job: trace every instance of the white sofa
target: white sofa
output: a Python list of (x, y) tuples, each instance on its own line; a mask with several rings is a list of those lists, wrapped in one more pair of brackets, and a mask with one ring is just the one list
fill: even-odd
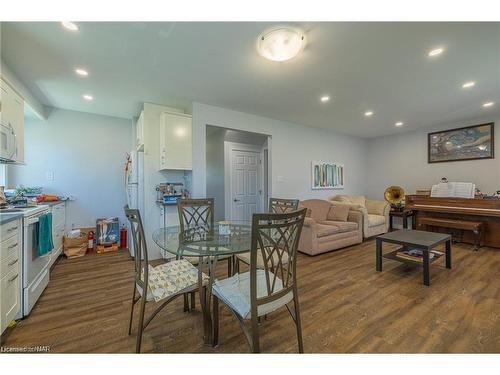
[(345, 204), (351, 204), (353, 209), (357, 209), (363, 213), (363, 237), (367, 238), (385, 233), (388, 231), (389, 225), (389, 220), (390, 204), (384, 201), (368, 199), (364, 196), (338, 195), (330, 199), (332, 203), (335, 204), (335, 202)]

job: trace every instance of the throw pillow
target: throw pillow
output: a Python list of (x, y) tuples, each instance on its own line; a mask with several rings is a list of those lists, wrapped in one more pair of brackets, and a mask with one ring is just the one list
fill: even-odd
[(345, 205), (341, 204), (336, 204), (338, 205), (332, 205), (329, 211), (327, 216), (327, 220), (332, 221), (339, 221), (346, 222), (349, 214), (350, 209), (350, 205), (346, 204)]

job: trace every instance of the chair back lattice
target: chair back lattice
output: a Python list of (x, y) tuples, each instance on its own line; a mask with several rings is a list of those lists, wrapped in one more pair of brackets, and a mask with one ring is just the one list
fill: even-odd
[(270, 198), (269, 201), (269, 212), (274, 213), (285, 213), (297, 210), (299, 205), (299, 200), (297, 199), (288, 199), (274, 198)]
[[(306, 209), (284, 213), (276, 213), (254, 214), (252, 221), (252, 235), (250, 261), (250, 290), (252, 307), (257, 313), (257, 306), (280, 298), (290, 292), (296, 285), (296, 269), (297, 249), (306, 213)], [(265, 285), (268, 296), (257, 298), (257, 260), (258, 254), (263, 258), (265, 277)]]
[(199, 230), (203, 229), (208, 232), (213, 231), (214, 225), (214, 198), (204, 198), (202, 199), (181, 199), (177, 201), (178, 210), (180, 227), (180, 232), (183, 233), (190, 229), (195, 227)]
[(148, 254), (146, 241), (141, 216), (138, 209), (130, 209), (127, 204), (124, 208), (125, 214), (130, 223), (130, 227), (134, 248), (135, 281), (144, 291), (144, 285), (148, 285)]

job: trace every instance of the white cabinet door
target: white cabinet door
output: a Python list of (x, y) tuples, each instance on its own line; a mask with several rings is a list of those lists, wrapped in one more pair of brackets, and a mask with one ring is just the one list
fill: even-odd
[(7, 125), (10, 124), (13, 128), (16, 134), (17, 154), (17, 161), (22, 163), (24, 160), (24, 101), (4, 80), (0, 80), (0, 84), (1, 88), (0, 93), (1, 97), (0, 114), (2, 123)]
[(0, 329), (2, 334), (3, 332), (11, 320), (15, 318), (21, 307), (20, 295), (21, 296), (20, 290), (21, 286), (20, 282), (21, 276), (19, 269), (15, 269), (0, 280)]
[(144, 111), (141, 111), (141, 112), (136, 124), (136, 146), (137, 150), (142, 150), (144, 146)]
[(192, 119), (189, 115), (164, 112), (161, 117), (160, 132), (160, 170), (168, 169), (181, 170), (192, 170)]

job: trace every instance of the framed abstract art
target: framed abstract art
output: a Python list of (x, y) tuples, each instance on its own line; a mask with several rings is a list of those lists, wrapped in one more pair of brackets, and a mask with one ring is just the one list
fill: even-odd
[(428, 134), (428, 163), (432, 163), (456, 161), (484, 159), (489, 159), (494, 158), (494, 123), (483, 124), (442, 131), (434, 132)]
[(339, 163), (333, 162), (322, 162), (312, 161), (312, 189), (343, 189), (345, 181), (344, 172), (344, 165)]

